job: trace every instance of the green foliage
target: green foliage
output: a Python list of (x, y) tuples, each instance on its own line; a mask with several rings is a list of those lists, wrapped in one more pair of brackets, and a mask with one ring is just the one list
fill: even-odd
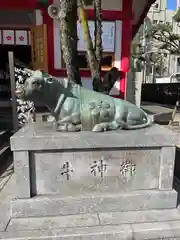
[(145, 50), (146, 49), (142, 46), (140, 41), (138, 37), (132, 41), (131, 48), (131, 68), (133, 68), (134, 64), (134, 62), (138, 62), (137, 61), (143, 65), (145, 64), (147, 73), (151, 71), (153, 65), (156, 74), (159, 75), (161, 75), (162, 71), (166, 71), (165, 67), (163, 65), (164, 61), (163, 60), (165, 56), (163, 51), (160, 49), (155, 52), (146, 53)]
[(144, 50), (140, 42), (136, 40), (133, 40), (131, 44), (131, 57), (135, 59), (138, 59), (143, 61), (144, 60), (145, 62), (145, 59), (143, 55), (144, 55)]
[(152, 38), (157, 41), (158, 47), (160, 49), (168, 51), (170, 54), (179, 55), (180, 53), (180, 35), (176, 33), (173, 32), (173, 28), (172, 25), (165, 23), (167, 24), (160, 24), (154, 25), (151, 34)]
[(180, 8), (178, 8), (174, 16), (173, 15), (173, 20), (177, 22), (178, 24), (180, 21)]
[(92, 6), (93, 2), (93, 0), (84, 0), (84, 4), (87, 6)]

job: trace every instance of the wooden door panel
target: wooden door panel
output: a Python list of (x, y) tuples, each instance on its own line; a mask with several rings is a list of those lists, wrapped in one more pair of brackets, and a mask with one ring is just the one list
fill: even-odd
[(31, 29), (31, 39), (32, 57), (32, 61), (33, 69), (37, 70), (38, 69), (48, 72), (48, 65), (47, 46), (47, 25), (43, 24), (43, 25), (36, 26), (32, 28)]

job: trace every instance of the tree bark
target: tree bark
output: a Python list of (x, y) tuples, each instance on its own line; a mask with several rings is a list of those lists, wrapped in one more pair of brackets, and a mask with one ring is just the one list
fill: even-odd
[(90, 68), (92, 79), (93, 90), (99, 92), (103, 92), (104, 94), (104, 88), (101, 79), (100, 69), (99, 69), (97, 60), (96, 55), (94, 50), (92, 41), (89, 29), (87, 16), (85, 8), (84, 1), (82, 0), (78, 0), (79, 18), (82, 28), (84, 37), (84, 41), (86, 45), (87, 53), (87, 60)]
[(60, 5), (60, 11), (59, 15), (61, 43), (62, 50), (63, 54), (63, 58), (66, 66), (67, 75), (69, 82), (76, 83), (82, 86), (80, 74), (78, 67), (77, 60), (77, 39), (78, 41), (77, 34), (77, 2), (74, 0), (61, 0), (59, 1)]
[(100, 0), (94, 0), (93, 3), (94, 7), (95, 19), (95, 44), (94, 49), (95, 47), (95, 53), (97, 61), (97, 66), (99, 70), (99, 72), (101, 72), (101, 68), (102, 52), (102, 8), (101, 10), (102, 1)]
[(87, 59), (91, 72), (92, 77), (95, 77), (99, 75), (99, 72), (97, 66), (97, 60), (94, 52), (93, 45), (89, 29), (87, 16), (83, 0), (78, 0), (79, 18), (80, 23), (81, 23), (84, 39), (85, 45), (86, 43), (87, 55)]
[(101, 0), (93, 0), (94, 13), (95, 17), (94, 24), (95, 27), (94, 32), (95, 39), (94, 46), (94, 50), (96, 58), (97, 63), (97, 67), (99, 75), (96, 76), (98, 77), (93, 78), (93, 84), (92, 82), (93, 88), (93, 90), (96, 91), (106, 93), (104, 88), (103, 83), (101, 79), (101, 70), (102, 52), (102, 36), (101, 38), (102, 33), (102, 29), (101, 8)]

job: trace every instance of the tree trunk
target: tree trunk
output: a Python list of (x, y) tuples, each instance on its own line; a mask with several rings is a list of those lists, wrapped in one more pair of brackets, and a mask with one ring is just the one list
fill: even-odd
[(87, 55), (87, 59), (91, 72), (92, 77), (96, 77), (99, 76), (99, 71), (97, 67), (97, 60), (94, 52), (92, 40), (90, 34), (88, 23), (88, 21), (84, 4), (83, 0), (78, 0), (79, 18), (79, 20), (81, 24), (83, 32), (84, 39), (85, 45), (86, 43)]
[(84, 2), (83, 0), (78, 0), (79, 16), (79, 18), (82, 28), (87, 51), (87, 60), (90, 68), (92, 79), (93, 90), (99, 92), (103, 92), (104, 94), (104, 88), (101, 80), (100, 71), (98, 65), (98, 64), (93, 46), (93, 45), (89, 29), (87, 16), (86, 13)]
[(101, 10), (102, 1), (100, 0), (94, 0), (93, 3), (94, 7), (95, 19), (95, 44), (94, 49), (95, 47), (95, 53), (97, 61), (97, 66), (99, 70), (99, 72), (101, 72), (101, 68), (102, 52), (102, 8)]
[(77, 60), (77, 4), (75, 0), (61, 0), (59, 1), (60, 5), (60, 12), (59, 16), (60, 24), (61, 46), (62, 46), (63, 58), (66, 66), (67, 76), (69, 81), (73, 83), (74, 82), (82, 86), (80, 74), (78, 67)]

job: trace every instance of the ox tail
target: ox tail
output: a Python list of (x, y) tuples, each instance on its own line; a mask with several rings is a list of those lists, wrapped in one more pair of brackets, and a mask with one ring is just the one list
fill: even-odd
[(128, 125), (124, 126), (124, 129), (128, 130), (132, 130), (145, 128), (148, 127), (154, 123), (154, 116), (152, 115), (146, 115), (146, 117), (147, 121), (143, 124), (135, 125)]

